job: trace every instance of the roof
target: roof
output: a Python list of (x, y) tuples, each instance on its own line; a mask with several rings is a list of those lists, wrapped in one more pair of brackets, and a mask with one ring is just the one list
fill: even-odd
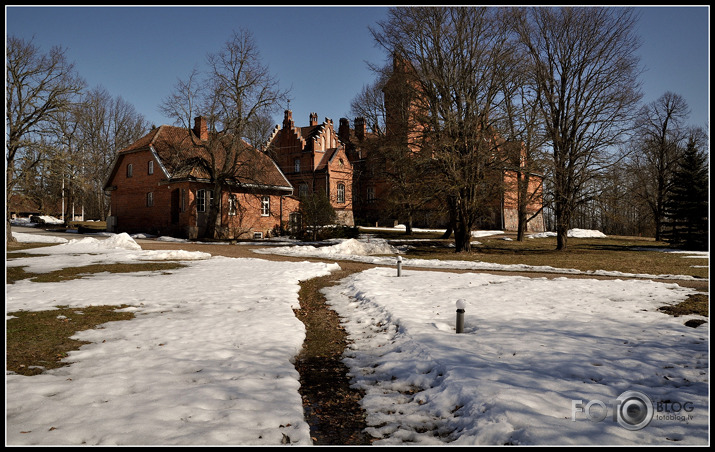
[[(232, 169), (226, 172), (229, 176), (229, 182), (246, 186), (292, 189), (292, 186), (272, 159), (266, 154), (257, 150), (242, 140), (232, 140), (230, 136), (222, 133), (213, 133), (209, 140), (202, 141), (189, 129), (172, 126), (163, 125), (153, 129), (147, 134), (117, 153), (116, 166), (118, 158), (125, 154), (142, 151), (152, 151), (165, 170), (170, 180), (211, 180), (209, 168), (222, 168), (227, 158), (235, 162), (228, 166)], [(217, 151), (210, 153), (208, 147)]]

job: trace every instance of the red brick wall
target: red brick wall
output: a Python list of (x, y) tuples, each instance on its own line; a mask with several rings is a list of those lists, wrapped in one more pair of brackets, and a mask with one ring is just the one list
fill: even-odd
[[(144, 232), (158, 234), (166, 232), (170, 225), (170, 190), (168, 186), (158, 184), (166, 178), (150, 151), (141, 151), (121, 155), (117, 165), (116, 171), (109, 185), (118, 187), (111, 194), (111, 212), (117, 219), (117, 232)], [(147, 196), (149, 192), (153, 193), (153, 206), (147, 206)], [(148, 174), (148, 161), (154, 161), (154, 170), (152, 175)], [(127, 167), (130, 163), (132, 167), (132, 177), (127, 177)]]

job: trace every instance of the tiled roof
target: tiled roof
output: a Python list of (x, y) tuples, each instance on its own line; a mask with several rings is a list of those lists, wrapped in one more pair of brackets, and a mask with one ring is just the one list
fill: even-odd
[(318, 171), (322, 170), (326, 168), (330, 160), (331, 160), (338, 150), (338, 148), (332, 148), (326, 150), (321, 160), (316, 167), (316, 171)]
[[(153, 148), (172, 179), (210, 179), (209, 168), (222, 168), (226, 158), (230, 158), (235, 161), (232, 167), (233, 182), (242, 184), (279, 187), (292, 187), (284, 175), (269, 156), (255, 149), (244, 141), (232, 141), (229, 136), (214, 133), (213, 140), (201, 142), (192, 132), (194, 141), (185, 128), (163, 125), (155, 129), (126, 148), (121, 150), (120, 154)], [(217, 151), (211, 155), (203, 144), (211, 143)], [(235, 154), (227, 152), (226, 149), (235, 149)], [(230, 154), (236, 157), (226, 157)]]

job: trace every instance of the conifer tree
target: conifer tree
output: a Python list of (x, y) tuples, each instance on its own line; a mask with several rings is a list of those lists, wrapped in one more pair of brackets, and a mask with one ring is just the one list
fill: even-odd
[(671, 245), (687, 249), (708, 250), (708, 220), (709, 194), (708, 189), (709, 181), (707, 156), (698, 149), (695, 140), (691, 138), (674, 174), (673, 185), (666, 206), (666, 213), (670, 228), (665, 237)]

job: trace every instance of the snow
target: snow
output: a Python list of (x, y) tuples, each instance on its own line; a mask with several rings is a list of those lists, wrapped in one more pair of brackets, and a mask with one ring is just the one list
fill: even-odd
[[(396, 265), (395, 256), (387, 256), (391, 254), (399, 254), (407, 245), (396, 247), (390, 245), (386, 240), (370, 238), (369, 241), (352, 239), (344, 240), (339, 240), (337, 244), (318, 247), (310, 245), (277, 246), (269, 248), (264, 248), (253, 250), (259, 254), (274, 254), (290, 256), (325, 258), (339, 260), (348, 260), (379, 265)], [(690, 280), (697, 279), (689, 275), (651, 274), (636, 274), (617, 271), (595, 270), (584, 271), (576, 269), (558, 268), (543, 265), (539, 266), (534, 266), (522, 264), (499, 264), (477, 261), (462, 261), (403, 258), (402, 262), (404, 267), (411, 267), (492, 271), (506, 271), (552, 273), (579, 275), (657, 279)]]
[[(575, 228), (567, 230), (567, 237), (580, 238), (603, 238), (608, 237), (600, 231), (596, 230), (581, 229)], [(558, 236), (556, 232), (546, 231), (548, 232), (537, 233), (531, 234), (526, 237), (528, 238), (535, 238), (554, 237)]]
[[(352, 344), (344, 357), (357, 386), (367, 391), (363, 403), (376, 444), (535, 445), (682, 445), (709, 444), (709, 322), (695, 329), (682, 325), (694, 315), (676, 318), (657, 311), (657, 307), (679, 303), (695, 291), (670, 283), (637, 280), (552, 279), (406, 269), (398, 279), (394, 268), (384, 267), (357, 273), (325, 291), (329, 303), (343, 319)], [(24, 251), (38, 256), (9, 260), (6, 265), (26, 265), (29, 272), (92, 264), (181, 258), (184, 268), (161, 272), (105, 273), (57, 283), (34, 283), (26, 279), (6, 286), (6, 313), (21, 310), (47, 310), (63, 304), (78, 309), (95, 304), (129, 305), (136, 318), (77, 333), (74, 338), (90, 342), (64, 359), (72, 365), (30, 377), (6, 373), (6, 445), (280, 445), (285, 434), (294, 445), (312, 445), (300, 398), (298, 375), (292, 363), (305, 337), (305, 328), (292, 311), (298, 304), (298, 282), (337, 270), (338, 263), (278, 262), (257, 259), (235, 259), (181, 250), (141, 251), (131, 237), (120, 234), (102, 239), (82, 239)], [(603, 401), (612, 411), (612, 401), (627, 390), (639, 390), (656, 402), (693, 408), (689, 411), (656, 412), (647, 428), (627, 430), (609, 415), (598, 423), (572, 407), (577, 402)], [(331, 245), (304, 249), (328, 259), (382, 259), (394, 263), (395, 250), (383, 241), (340, 241)], [(466, 300), (465, 333), (455, 334), (455, 301)], [(443, 268), (459, 268), (455, 260)]]

